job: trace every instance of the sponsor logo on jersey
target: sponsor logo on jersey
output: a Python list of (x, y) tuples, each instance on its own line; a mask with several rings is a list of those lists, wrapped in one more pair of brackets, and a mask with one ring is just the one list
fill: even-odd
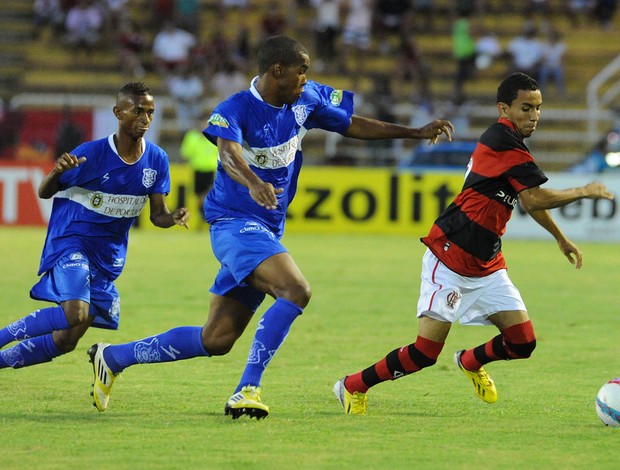
[[(90, 210), (99, 214), (115, 218), (130, 218), (138, 216), (148, 201), (148, 195), (131, 195), (100, 193), (100, 192), (93, 193), (87, 189), (78, 187), (72, 187), (67, 190), (60, 192), (57, 197), (64, 197)], [(152, 185), (151, 179), (157, 174), (154, 170), (145, 170), (143, 177), (143, 183), (148, 187), (148, 183)]]
[(219, 114), (216, 113), (211, 115), (208, 121), (208, 124), (210, 124), (221, 127), (225, 128), (229, 128), (229, 123), (224, 117)]
[(513, 208), (515, 208), (517, 204), (517, 198), (506, 194), (502, 189), (495, 194), (496, 199), (497, 198), (504, 203), (511, 206)]
[(148, 168), (147, 169), (143, 169), (143, 175), (142, 182), (145, 187), (148, 188), (152, 187), (156, 180), (157, 172), (158, 171)]
[(330, 97), (331, 104), (335, 106), (340, 106), (343, 96), (343, 91), (339, 89), (336, 89), (331, 92)]

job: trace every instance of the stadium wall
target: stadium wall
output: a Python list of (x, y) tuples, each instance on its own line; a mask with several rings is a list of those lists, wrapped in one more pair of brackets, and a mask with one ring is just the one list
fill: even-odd
[[(296, 197), (288, 213), (287, 232), (320, 232), (405, 234), (417, 237), (423, 236), (439, 213), (446, 207), (461, 188), (463, 177), (461, 173), (435, 172), (416, 173), (396, 171), (386, 168), (307, 167), (302, 171)], [(551, 212), (567, 236), (577, 241), (620, 241), (620, 210), (617, 199), (620, 194), (620, 174), (584, 175), (549, 173), (548, 187), (561, 189), (582, 185), (595, 179), (601, 180), (615, 193), (616, 201), (582, 200)], [(4, 161), (0, 166), (0, 225), (46, 225), (51, 208), (51, 200), (40, 200), (37, 196), (37, 188), (45, 174), (51, 169), (52, 164), (25, 164)], [(196, 201), (193, 194), (191, 169), (187, 165), (173, 164), (171, 168), (172, 192), (168, 200), (170, 208), (184, 205), (194, 212), (194, 222), (200, 216), (195, 213)], [(518, 205), (515, 209), (506, 237), (514, 238), (543, 239), (551, 237), (527, 215)], [(138, 225), (142, 229), (154, 228), (148, 221), (148, 209), (141, 214)]]

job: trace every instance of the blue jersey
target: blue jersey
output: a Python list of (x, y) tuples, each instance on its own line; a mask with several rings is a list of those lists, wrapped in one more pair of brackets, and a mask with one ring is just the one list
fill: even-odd
[(170, 190), (169, 162), (166, 153), (159, 147), (143, 139), (143, 155), (134, 163), (127, 163), (119, 157), (112, 135), (106, 138), (82, 144), (71, 152), (78, 157), (86, 156), (86, 161), (78, 166), (63, 173), (59, 180), (59, 192), (55, 195), (38, 274), (48, 271), (62, 255), (70, 251), (84, 251), (95, 266), (112, 280), (119, 276), (125, 264), (129, 229), (149, 199), (150, 194), (168, 194)]
[(219, 219), (248, 218), (260, 221), (278, 236), (282, 235), (286, 211), (295, 194), (298, 175), (302, 163), (301, 142), (307, 130), (317, 128), (344, 134), (348, 128), (353, 110), (353, 93), (332, 88), (309, 80), (302, 94), (295, 103), (278, 108), (264, 102), (252, 83), (250, 89), (233, 95), (215, 108), (204, 131), (205, 136), (215, 143), (218, 137), (239, 143), (243, 146), (242, 156), (253, 171), (263, 180), (284, 191), (277, 195), (278, 205), (275, 210), (269, 210), (258, 205), (251, 197), (248, 189), (231, 178), (219, 162), (214, 185), (205, 201), (204, 212), (206, 220), (211, 223)]

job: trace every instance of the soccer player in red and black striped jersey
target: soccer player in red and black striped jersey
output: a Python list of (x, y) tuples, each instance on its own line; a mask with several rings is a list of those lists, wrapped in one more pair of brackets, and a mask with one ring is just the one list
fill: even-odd
[(458, 351), (455, 355), (455, 363), (473, 383), (475, 392), (484, 401), (491, 403), (497, 401), (497, 389), (483, 367), (486, 363), (499, 360), (529, 358), (536, 345), (535, 334), (521, 295), (509, 278), (501, 248), (501, 239), (517, 201), (545, 229), (555, 238), (561, 251), (578, 270), (582, 264), (582, 254), (578, 247), (563, 234), (548, 211), (581, 199), (613, 199), (613, 194), (603, 185), (597, 182), (566, 190), (544, 189), (540, 187), (548, 179), (535, 162), (523, 140), (534, 133), (540, 117), (542, 97), (538, 82), (523, 73), (515, 73), (506, 78), (497, 89), (498, 122), (490, 126), (481, 136), (467, 168), (463, 188), (456, 198), (436, 220), (428, 235), (421, 240), (428, 247), (423, 257), (422, 280), (417, 312), (420, 323), (416, 342), (394, 350), (381, 360), (367, 368), (340, 380), (334, 386), (334, 391), (347, 414), (365, 414), (367, 405), (366, 394), (369, 388), (382, 382), (399, 378), (435, 364), (452, 324), (495, 325), (500, 333), (486, 343), (471, 349)]

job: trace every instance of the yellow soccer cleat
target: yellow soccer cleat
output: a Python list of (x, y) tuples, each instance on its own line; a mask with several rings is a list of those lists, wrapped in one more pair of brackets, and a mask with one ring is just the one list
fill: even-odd
[(87, 353), (90, 357), (90, 361), (93, 365), (93, 375), (94, 373), (93, 388), (91, 395), (94, 400), (93, 404), (99, 412), (104, 412), (107, 408), (109, 403), (111, 388), (117, 375), (114, 374), (108, 366), (103, 355), (103, 351), (110, 345), (106, 343), (98, 343), (91, 346)]
[(493, 403), (497, 401), (498, 397), (497, 391), (494, 382), (482, 367), (475, 371), (470, 371), (464, 368), (461, 362), (461, 356), (464, 350), (460, 350), (455, 353), (454, 360), (456, 364), (473, 383), (476, 395), (484, 401), (488, 403)]
[(367, 397), (365, 393), (358, 392), (350, 393), (346, 388), (344, 384), (345, 378), (338, 380), (334, 385), (333, 390), (344, 410), (345, 414), (365, 415), (367, 408)]
[(269, 413), (269, 407), (262, 402), (260, 397), (261, 391), (260, 387), (252, 386), (247, 385), (243, 387), (240, 391), (232, 395), (225, 405), (225, 415), (232, 415), (232, 419), (237, 419), (241, 416), (246, 415), (251, 418), (254, 417), (258, 420), (267, 417)]

